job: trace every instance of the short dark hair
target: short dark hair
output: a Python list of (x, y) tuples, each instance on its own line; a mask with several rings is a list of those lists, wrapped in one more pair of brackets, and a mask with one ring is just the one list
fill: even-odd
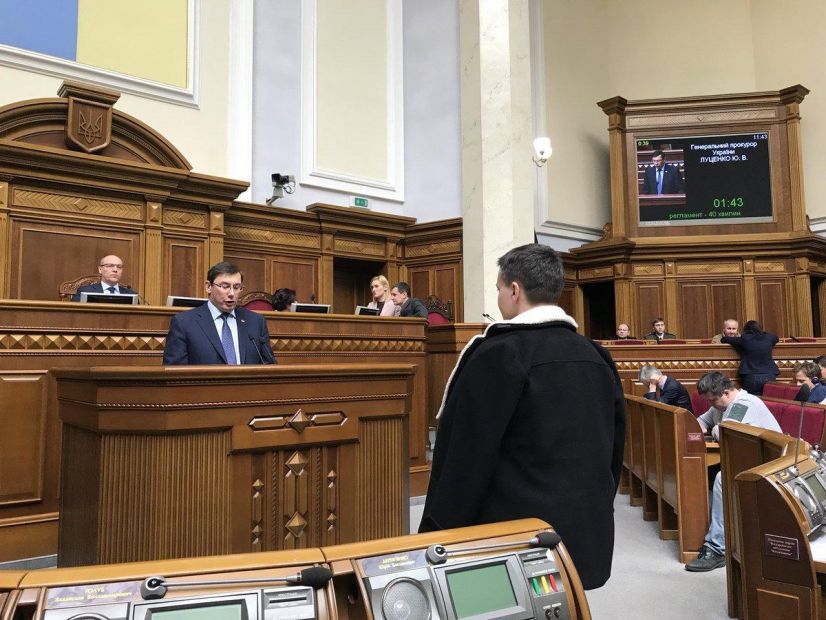
[(815, 381), (821, 378), (820, 365), (813, 362), (806, 361), (796, 365), (794, 369), (795, 374), (802, 371), (810, 380)]
[(826, 367), (826, 355), (821, 355), (817, 357), (812, 361), (822, 367)]
[(652, 328), (656, 323), (661, 322), (665, 323), (663, 318), (661, 317), (657, 317), (653, 319), (652, 320), (651, 322)]
[(745, 333), (760, 334), (764, 333), (761, 326), (759, 322), (755, 320), (748, 320), (744, 326), (743, 331)]
[(652, 152), (652, 159), (655, 157), (661, 156), (665, 159), (664, 153), (660, 150), (658, 149)]
[(296, 291), (288, 288), (280, 288), (273, 293), (271, 302), (274, 310), (279, 311), (283, 311), (288, 309), (290, 305), (296, 301)]
[(697, 383), (697, 392), (702, 395), (710, 395), (714, 397), (718, 397), (722, 395), (725, 390), (730, 390), (734, 388), (732, 380), (718, 371), (713, 371), (703, 375)]
[(518, 282), (523, 290), (528, 301), (533, 304), (546, 303), (552, 304), (557, 302), (561, 294), (564, 283), (564, 274), (562, 261), (557, 252), (548, 246), (533, 243), (520, 246), (509, 251), (497, 260), (501, 279), (507, 284), (514, 282)]
[(212, 285), (218, 276), (223, 274), (228, 275), (233, 275), (240, 272), (243, 283), (243, 274), (238, 266), (228, 261), (222, 261), (212, 266), (209, 270), (207, 276), (207, 281)]
[(409, 296), (411, 295), (411, 291), (410, 287), (408, 283), (402, 281), (395, 284), (392, 288), (396, 288), (399, 293), (407, 294)]

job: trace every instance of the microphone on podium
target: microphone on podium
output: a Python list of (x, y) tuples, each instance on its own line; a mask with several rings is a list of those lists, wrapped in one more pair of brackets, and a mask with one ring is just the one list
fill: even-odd
[(438, 544), (434, 544), (427, 548), (425, 555), (428, 562), (433, 565), (437, 564), (441, 564), (447, 561), (448, 555), (462, 555), (476, 552), (482, 550), (486, 550), (504, 548), (525, 545), (529, 547), (540, 547), (549, 549), (553, 549), (561, 542), (561, 538), (556, 532), (550, 531), (541, 531), (535, 536), (525, 541), (518, 541), (483, 545), (452, 550), (448, 550), (444, 545)]

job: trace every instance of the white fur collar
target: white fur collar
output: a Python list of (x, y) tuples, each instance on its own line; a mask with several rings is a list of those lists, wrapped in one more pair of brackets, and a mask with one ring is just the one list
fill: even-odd
[(509, 320), (504, 320), (496, 321), (488, 326), (485, 331), (485, 336), (491, 327), (512, 324), (539, 324), (558, 321), (565, 322), (577, 329), (578, 325), (573, 318), (568, 315), (561, 307), (554, 305), (539, 305), (531, 308), (525, 311)]
[(561, 322), (568, 323), (576, 329), (578, 326), (574, 319), (568, 315), (561, 307), (554, 305), (539, 305), (531, 308), (509, 320), (496, 321), (488, 325), (483, 334), (476, 335), (468, 342), (461, 352), (453, 369), (446, 383), (442, 400), (435, 419), (439, 419), (444, 408), (449, 388), (454, 378), (456, 371), (465, 355), (475, 344), (479, 340), (485, 338), (490, 330), (513, 324), (540, 324), (554, 322)]

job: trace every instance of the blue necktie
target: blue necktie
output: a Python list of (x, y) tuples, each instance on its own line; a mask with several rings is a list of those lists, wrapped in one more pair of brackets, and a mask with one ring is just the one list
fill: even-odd
[(663, 180), (662, 169), (658, 169), (657, 172), (657, 194), (662, 194), (662, 182)]
[(223, 321), (222, 334), (221, 339), (227, 362), (227, 364), (233, 365), (237, 364), (237, 360), (235, 352), (233, 336), (230, 328), (228, 324), (229, 313), (222, 313), (221, 317)]
[(111, 286), (107, 286), (106, 290), (108, 294), (115, 294), (116, 290), (115, 287)]

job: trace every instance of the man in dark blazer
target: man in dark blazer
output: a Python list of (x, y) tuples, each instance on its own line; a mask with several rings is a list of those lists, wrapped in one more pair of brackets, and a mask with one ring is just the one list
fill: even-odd
[(400, 307), (399, 317), (415, 317), (428, 318), (428, 312), (423, 303), (418, 299), (410, 296), (410, 286), (405, 282), (399, 282), (392, 287), (391, 292), (391, 300), (395, 305)]
[(556, 303), (563, 289), (563, 268), (559, 256), (548, 246), (531, 244), (513, 249), (499, 259), (498, 306), (504, 320), (492, 323), (465, 347), (448, 382), (440, 411), (431, 474), (420, 532), (530, 517), (540, 518), (552, 525), (565, 543), (586, 589), (601, 587), (610, 576), (614, 539), (613, 503), (621, 469), (625, 436), (624, 398), (620, 379), (608, 351), (576, 332), (577, 323)]
[(681, 194), (685, 193), (684, 182), (681, 174), (679, 170), (676, 166), (665, 163), (663, 152), (656, 149), (652, 156), (652, 166), (646, 168), (643, 183), (642, 194)]
[[(640, 370), (639, 380), (644, 385), (648, 385), (648, 392), (643, 396), (647, 399), (684, 408), (693, 413), (691, 399), (685, 387), (677, 380), (661, 373), (659, 369), (651, 365), (644, 365)], [(656, 394), (659, 389), (659, 396)]]
[(243, 288), (243, 276), (238, 267), (228, 262), (222, 262), (213, 266), (208, 272), (206, 286), (208, 301), (201, 306), (174, 316), (170, 324), (163, 356), (163, 365), (228, 364), (274, 364), (275, 360), (270, 345), (270, 339), (265, 320), (261, 315), (237, 306), (237, 300)]
[(644, 340), (654, 340), (658, 341), (678, 339), (676, 335), (666, 331), (664, 321), (662, 317), (658, 317), (653, 319), (651, 323), (653, 331), (643, 337)]
[(72, 297), (72, 301), (80, 301), (82, 292), (94, 293), (127, 294), (137, 294), (136, 291), (125, 285), (120, 284), (120, 280), (123, 272), (123, 262), (118, 256), (112, 255), (107, 255), (100, 259), (98, 269), (101, 276), (101, 281), (97, 283), (79, 287)]

